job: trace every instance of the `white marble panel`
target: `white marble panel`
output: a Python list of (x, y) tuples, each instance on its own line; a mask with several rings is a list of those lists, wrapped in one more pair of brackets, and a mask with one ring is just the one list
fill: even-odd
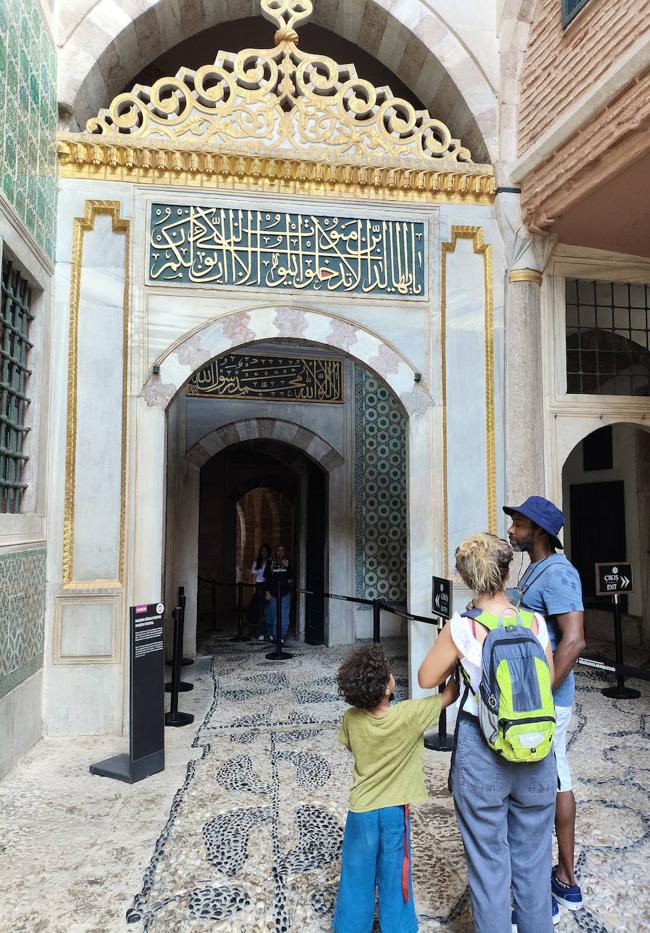
[[(408, 522), (408, 608), (412, 613), (429, 616), (431, 606), (431, 577), (434, 566), (434, 521), (439, 521), (433, 494), (434, 484), (434, 470), (440, 470), (440, 463), (434, 464), (432, 456), (432, 437), (434, 413), (431, 407), (422, 417), (409, 417), (408, 424), (407, 508)], [(431, 643), (433, 629), (424, 623), (409, 622), (409, 687), (411, 696), (418, 697), (424, 695), (417, 685), (417, 670)]]
[(453, 566), (453, 550), (469, 534), (488, 529), (487, 492), (486, 394), (485, 389), (485, 310), (484, 259), (482, 255), (474, 253), (471, 239), (458, 239), (455, 251), (447, 255), (447, 353), (447, 467), (449, 562)]
[(136, 466), (134, 487), (134, 508), (131, 514), (131, 532), (133, 543), (133, 569), (128, 605), (156, 602), (162, 597), (161, 588), (163, 561), (165, 494), (165, 412), (157, 407), (149, 407), (143, 399), (138, 399), (136, 404), (135, 445), (133, 461)]
[(41, 737), (43, 733), (42, 711), (43, 671), (39, 670), (0, 700), (0, 780)]
[(95, 229), (85, 233), (78, 316), (76, 441), (73, 560), (74, 580), (119, 579), (122, 426), (125, 251), (125, 234), (112, 232), (110, 217), (100, 216), (95, 220)]
[(62, 660), (84, 657), (112, 659), (116, 644), (116, 610), (120, 597), (91, 599), (80, 597), (69, 597), (59, 604), (60, 620), (60, 655)]

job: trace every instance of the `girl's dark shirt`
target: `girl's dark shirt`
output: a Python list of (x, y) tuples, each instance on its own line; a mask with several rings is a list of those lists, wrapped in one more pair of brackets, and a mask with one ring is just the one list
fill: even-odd
[(286, 566), (274, 560), (270, 560), (267, 564), (265, 574), (265, 579), (272, 597), (276, 595), (276, 587), (279, 582), (280, 585), (280, 592), (281, 596), (287, 595), (291, 591), (292, 571), (290, 561)]

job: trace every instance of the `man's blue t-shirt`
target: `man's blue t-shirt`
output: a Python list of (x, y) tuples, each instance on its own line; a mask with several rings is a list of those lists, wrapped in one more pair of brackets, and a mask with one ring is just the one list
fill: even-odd
[[(583, 610), (582, 594), (580, 578), (576, 569), (563, 554), (555, 553), (544, 559), (530, 564), (516, 588), (522, 593), (521, 603), (522, 607), (542, 614), (546, 619), (551, 647), (554, 653), (561, 638), (561, 633), (555, 617), (560, 614)], [(566, 707), (572, 706), (575, 692), (575, 683), (572, 671), (554, 692), (555, 706)]]

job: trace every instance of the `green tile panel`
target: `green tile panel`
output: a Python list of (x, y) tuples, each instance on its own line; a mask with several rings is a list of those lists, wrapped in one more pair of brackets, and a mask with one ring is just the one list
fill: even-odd
[(0, 699), (43, 666), (45, 596), (46, 582), (46, 552), (45, 547), (0, 555)]
[(50, 260), (54, 258), (55, 246), (56, 174), (55, 136), (57, 120), (56, 73), (56, 51), (38, 0), (0, 0), (0, 125), (3, 129), (0, 140), (0, 170), (2, 193)]

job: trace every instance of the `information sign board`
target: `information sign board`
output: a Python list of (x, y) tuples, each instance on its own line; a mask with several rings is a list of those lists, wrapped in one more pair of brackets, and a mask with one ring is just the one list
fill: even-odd
[(627, 594), (633, 592), (633, 582), (632, 567), (631, 563), (621, 562), (612, 562), (608, 563), (596, 563), (596, 587), (598, 595), (614, 595)]
[(129, 753), (116, 756), (90, 766), (91, 773), (132, 783), (164, 770), (164, 640), (163, 619), (164, 607), (161, 602), (130, 607), (129, 619), (130, 625), (130, 732)]
[(432, 580), (432, 613), (447, 620), (450, 619), (453, 611), (452, 604), (452, 581), (445, 578), (439, 578), (433, 575)]

